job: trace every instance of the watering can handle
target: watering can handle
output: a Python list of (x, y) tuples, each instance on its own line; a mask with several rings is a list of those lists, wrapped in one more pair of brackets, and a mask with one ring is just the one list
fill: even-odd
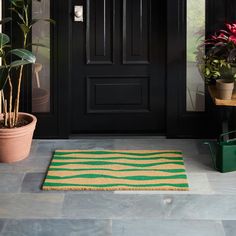
[[(220, 135), (219, 137), (219, 141), (222, 141), (224, 136), (231, 134), (236, 133), (236, 130), (228, 132), (227, 132)], [(236, 140), (236, 138), (232, 139), (230, 139), (225, 142), (227, 142)]]

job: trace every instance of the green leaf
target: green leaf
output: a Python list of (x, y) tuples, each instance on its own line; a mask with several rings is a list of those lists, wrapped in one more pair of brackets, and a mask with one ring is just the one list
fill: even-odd
[(24, 60), (15, 60), (17, 61), (13, 61), (10, 65), (11, 68), (16, 67), (22, 66), (25, 65), (31, 64), (31, 62)]
[(22, 8), (24, 5), (24, 0), (9, 0), (11, 4), (18, 8)]
[(209, 67), (208, 69), (207, 67), (205, 71), (206, 75), (209, 75), (210, 73)]
[(3, 48), (11, 48), (12, 46), (8, 44), (6, 45), (4, 45)]
[(16, 13), (21, 20), (25, 23), (25, 20), (22, 14), (20, 14), (20, 12), (15, 8), (9, 8), (9, 10)]
[(8, 75), (8, 71), (6, 67), (1, 67), (0, 70), (0, 89), (1, 91), (4, 87), (6, 83)]
[(30, 63), (35, 63), (36, 59), (36, 57), (32, 54), (33, 53), (25, 49), (12, 49), (14, 50), (10, 50), (9, 53), (10, 53), (17, 56), (23, 60), (28, 61)]
[(5, 45), (10, 42), (10, 40), (9, 36), (3, 33), (0, 33), (0, 48), (2, 49), (4, 45)]
[(24, 24), (19, 24), (20, 27), (24, 35), (28, 34), (30, 30), (30, 28)]

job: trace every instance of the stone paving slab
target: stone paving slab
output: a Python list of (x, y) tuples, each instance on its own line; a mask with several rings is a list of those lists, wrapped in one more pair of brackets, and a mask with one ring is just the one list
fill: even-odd
[(29, 219), (40, 218), (51, 218), (49, 217), (56, 218), (61, 217), (63, 201), (64, 201), (64, 194), (0, 194), (0, 218), (6, 219), (16, 218), (25, 219), (25, 218)]
[(5, 227), (2, 232), (2, 234), (0, 230), (0, 236), (112, 236), (112, 226), (110, 220), (8, 220)]
[(114, 220), (112, 224), (113, 226), (113, 236), (145, 236), (143, 235), (152, 236), (225, 236), (223, 227), (221, 222), (217, 221), (183, 221), (185, 220), (177, 221), (165, 220), (147, 219), (142, 220)]

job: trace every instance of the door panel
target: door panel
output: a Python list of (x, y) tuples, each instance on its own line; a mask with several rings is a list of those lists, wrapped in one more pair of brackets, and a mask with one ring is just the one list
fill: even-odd
[(113, 64), (113, 57), (112, 53), (113, 47), (113, 24), (114, 20), (113, 18), (114, 14), (115, 0), (87, 0), (87, 10), (86, 33), (86, 48), (87, 64)]
[[(71, 129), (72, 133), (85, 132), (165, 132), (165, 38), (165, 1), (145, 0), (87, 0), (82, 2), (86, 13), (85, 22), (74, 22), (72, 29), (72, 69), (71, 98), (72, 112)], [(73, 4), (79, 4), (75, 0)]]
[(123, 0), (123, 64), (149, 64), (150, 40), (150, 30), (149, 28), (151, 24), (150, 13), (151, 13), (150, 4), (150, 0)]
[(137, 77), (112, 77), (114, 78), (108, 77), (104, 78), (104, 77), (99, 78), (97, 77), (88, 77), (87, 98), (87, 103), (88, 113), (123, 113), (144, 112), (144, 111), (148, 112), (149, 108), (148, 99), (148, 87), (149, 78), (141, 77), (135, 76)]

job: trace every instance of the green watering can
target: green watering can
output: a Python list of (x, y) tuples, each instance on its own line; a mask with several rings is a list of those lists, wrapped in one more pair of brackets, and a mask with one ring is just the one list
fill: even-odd
[(216, 141), (205, 142), (204, 144), (205, 144), (209, 145), (213, 163), (215, 169), (223, 173), (227, 172), (236, 171), (236, 138), (230, 139), (229, 138), (229, 134), (231, 134), (236, 133), (236, 131), (229, 131), (231, 132), (224, 133), (220, 135), (218, 140)]

